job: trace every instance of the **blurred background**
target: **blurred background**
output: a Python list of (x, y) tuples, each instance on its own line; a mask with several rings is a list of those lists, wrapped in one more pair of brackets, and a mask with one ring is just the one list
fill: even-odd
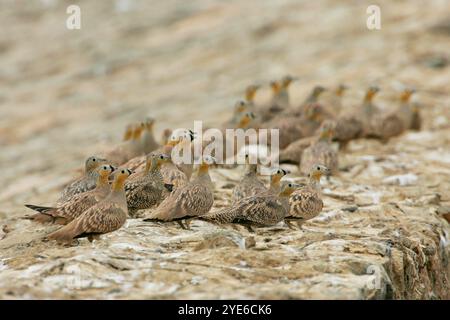
[[(150, 115), (156, 118), (156, 137), (166, 127), (192, 127), (194, 120), (203, 120), (209, 125), (217, 125), (230, 116), (234, 102), (242, 96), (245, 86), (252, 83), (266, 84), (271, 80), (290, 73), (301, 79), (291, 87), (292, 103), (299, 103), (315, 83), (330, 86), (343, 82), (352, 87), (347, 103), (357, 103), (367, 85), (375, 83), (381, 87), (380, 104), (389, 109), (388, 99), (396, 94), (395, 88), (401, 83), (414, 86), (419, 90), (418, 98), (428, 106), (425, 128), (448, 127), (450, 31), (450, 6), (448, 0), (418, 1), (376, 1), (381, 9), (381, 30), (368, 30), (366, 9), (374, 1), (354, 0), (339, 1), (333, 0), (308, 1), (292, 0), (219, 1), (205, 0), (186, 1), (128, 0), (80, 1), (71, 0), (0, 0), (0, 179), (6, 187), (0, 190), (1, 213), (4, 218), (9, 210), (17, 210), (27, 200), (45, 194), (50, 202), (63, 184), (70, 180), (85, 158), (119, 142), (126, 124)], [(67, 7), (73, 3), (81, 7), (81, 30), (66, 29)], [(257, 97), (257, 101), (268, 99), (270, 90), (265, 89)]]

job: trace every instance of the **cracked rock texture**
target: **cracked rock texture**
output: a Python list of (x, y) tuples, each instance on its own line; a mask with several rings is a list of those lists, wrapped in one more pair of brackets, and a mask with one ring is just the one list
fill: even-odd
[[(450, 49), (450, 8), (447, 1), (394, 1), (381, 0), (382, 29), (370, 32), (366, 27), (366, 9), (371, 1), (300, 1), (296, 0), (220, 1), (135, 1), (131, 0), (103, 1), (19, 0), (0, 2), (0, 165), (0, 297), (17, 299), (62, 298), (88, 298), (145, 299), (149, 298), (366, 299), (449, 299), (449, 283), (450, 143), (449, 53)], [(367, 140), (352, 141), (347, 151), (340, 153), (340, 170), (338, 175), (323, 181), (325, 206), (322, 214), (304, 224), (301, 229), (291, 230), (282, 225), (259, 229), (252, 233), (238, 226), (219, 227), (200, 221), (193, 221), (191, 231), (182, 230), (175, 224), (146, 223), (131, 218), (125, 227), (91, 244), (82, 239), (77, 247), (65, 247), (40, 240), (55, 226), (42, 226), (20, 218), (29, 213), (23, 203), (53, 204), (63, 186), (77, 174), (84, 159), (118, 142), (127, 123), (152, 114), (157, 120), (157, 135), (166, 127), (192, 127), (195, 119), (214, 127), (229, 117), (235, 100), (242, 96), (243, 87), (255, 81), (264, 82), (287, 73), (300, 76), (300, 81), (291, 87), (292, 103), (299, 104), (315, 83), (331, 86), (344, 82), (352, 87), (343, 105), (357, 105), (367, 85), (377, 83), (383, 89), (375, 102), (387, 110), (395, 107), (393, 100), (399, 83), (416, 86), (424, 118), (424, 129), (420, 132), (407, 132), (385, 144)], [(215, 209), (228, 204), (232, 186), (239, 180), (241, 169), (212, 169), (212, 177), (216, 184)], [(73, 31), (65, 29), (66, 7), (74, 2), (81, 7), (82, 29)], [(257, 97), (258, 102), (267, 101), (269, 90), (265, 88)], [(300, 180), (295, 167), (287, 166), (293, 172), (288, 178)]]

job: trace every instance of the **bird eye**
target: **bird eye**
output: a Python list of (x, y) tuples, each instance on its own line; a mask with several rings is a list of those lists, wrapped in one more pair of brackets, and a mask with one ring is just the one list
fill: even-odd
[(164, 159), (164, 155), (163, 157), (161, 154), (160, 159)]
[(123, 174), (126, 172), (123, 170), (120, 172)]
[(94, 162), (97, 160), (94, 158), (91, 160)]
[(316, 167), (318, 168), (316, 169), (320, 171), (321, 170), (320, 167)]
[(287, 185), (290, 187), (292, 187), (292, 184)]

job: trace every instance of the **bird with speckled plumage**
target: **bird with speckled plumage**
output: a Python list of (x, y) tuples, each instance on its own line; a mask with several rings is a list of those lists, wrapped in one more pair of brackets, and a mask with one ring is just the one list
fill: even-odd
[(287, 199), (299, 185), (291, 183), (285, 183), (278, 194), (273, 194), (267, 192), (244, 198), (228, 207), (219, 210), (200, 217), (201, 219), (220, 224), (227, 223), (238, 223), (247, 224), (255, 226), (271, 226), (276, 224), (283, 220), (288, 215), (289, 209), (289, 202), (282, 199)]
[(289, 205), (290, 207), (289, 212), (286, 216), (285, 220), (289, 227), (291, 227), (290, 222), (293, 220), (302, 223), (317, 216), (323, 210), (323, 202), (321, 196), (320, 178), (324, 175), (328, 175), (330, 172), (328, 168), (319, 164), (315, 164), (310, 170), (309, 177), (309, 181), (308, 185), (294, 191), (289, 198)]
[(47, 223), (66, 224), (81, 215), (86, 210), (97, 203), (108, 195), (110, 188), (108, 178), (115, 168), (110, 165), (101, 165), (96, 171), (98, 172), (98, 176), (96, 186), (94, 189), (74, 195), (67, 201), (55, 207), (50, 207), (38, 206), (26, 204), (25, 206), (31, 209), (40, 212), (27, 218), (41, 223)]
[(73, 220), (68, 224), (60, 229), (48, 235), (48, 239), (64, 243), (71, 243), (74, 239), (86, 237), (92, 242), (94, 239), (99, 240), (101, 235), (112, 232), (122, 227), (126, 222), (128, 215), (128, 210), (124, 186), (126, 180), (131, 174), (130, 169), (117, 169), (110, 193), (102, 200), (82, 213), (79, 217)]
[(107, 162), (107, 160), (96, 156), (90, 156), (85, 162), (85, 172), (82, 177), (77, 179), (64, 188), (60, 197), (57, 201), (57, 205), (61, 204), (67, 201), (71, 197), (77, 194), (91, 190), (95, 188), (98, 177), (98, 172), (96, 169), (101, 165)]
[(214, 198), (213, 194), (214, 186), (209, 174), (209, 168), (216, 160), (210, 156), (204, 156), (195, 173), (192, 177), (190, 182), (185, 185), (178, 188), (171, 193), (168, 197), (164, 199), (158, 207), (144, 217), (144, 221), (177, 221), (183, 228), (187, 228), (180, 221), (189, 218), (203, 215), (209, 212), (214, 202)]
[(333, 174), (337, 173), (338, 169), (338, 155), (332, 146), (331, 142), (333, 135), (335, 123), (332, 121), (327, 120), (322, 126), (318, 140), (303, 151), (301, 158), (299, 162), (300, 164), (299, 168), (301, 173), (305, 174), (305, 175), (309, 174), (311, 168), (314, 164), (318, 163), (324, 165), (331, 170)]
[(132, 218), (135, 215), (137, 210), (147, 209), (159, 204), (163, 199), (164, 192), (167, 190), (160, 169), (162, 164), (169, 161), (169, 156), (162, 153), (154, 152), (147, 155), (147, 159), (145, 169), (138, 173), (133, 174), (126, 180), (125, 189), (127, 199), (129, 214)]

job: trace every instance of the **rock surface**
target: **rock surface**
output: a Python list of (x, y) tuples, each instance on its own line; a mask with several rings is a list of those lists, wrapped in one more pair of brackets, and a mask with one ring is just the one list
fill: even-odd
[[(364, 1), (342, 6), (331, 0), (311, 1), (283, 0), (233, 1), (77, 1), (81, 7), (82, 29), (72, 31), (65, 28), (67, 1), (7, 1), (0, 12), (0, 168), (2, 187), (0, 193), (0, 298), (115, 298), (119, 299), (176, 298), (238, 298), (411, 299), (449, 299), (449, 223), (441, 216), (450, 205), (450, 121), (449, 72), (450, 32), (445, 23), (450, 18), (450, 8), (445, 1), (433, 0), (423, 6), (421, 1), (378, 1), (382, 11), (382, 30), (370, 32), (366, 27), (366, 5)], [(192, 222), (192, 231), (181, 230), (176, 224), (145, 223), (136, 219), (130, 220), (125, 227), (92, 244), (82, 239), (77, 247), (63, 247), (40, 239), (56, 227), (38, 225), (20, 218), (29, 212), (23, 203), (52, 204), (63, 186), (77, 173), (84, 158), (118, 142), (126, 124), (149, 114), (158, 119), (157, 133), (168, 127), (193, 127), (193, 121), (203, 119), (210, 125), (217, 125), (227, 118), (245, 86), (255, 81), (266, 81), (287, 73), (300, 76), (302, 81), (292, 87), (292, 101), (299, 104), (314, 84), (335, 85), (343, 81), (353, 88), (343, 104), (357, 105), (366, 86), (375, 82), (383, 88), (377, 103), (387, 110), (391, 108), (396, 85), (400, 82), (416, 86), (425, 121), (423, 131), (406, 133), (384, 145), (376, 141), (360, 140), (351, 142), (348, 151), (340, 154), (340, 174), (324, 182), (324, 212), (295, 231), (281, 225), (249, 233), (245, 228), (229, 226), (222, 228), (200, 221)], [(215, 169), (211, 174), (216, 184), (215, 209), (229, 203), (232, 185), (239, 179), (241, 168), (231, 170)], [(293, 171), (289, 178), (299, 180), (296, 168), (287, 166)], [(259, 101), (269, 98), (266, 90), (256, 97)]]

